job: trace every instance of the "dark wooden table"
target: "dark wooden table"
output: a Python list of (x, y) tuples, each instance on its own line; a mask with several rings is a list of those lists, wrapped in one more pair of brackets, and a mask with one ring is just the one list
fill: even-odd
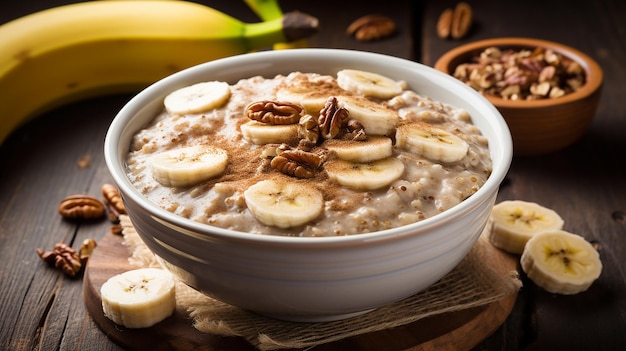
[[(587, 1), (469, 1), (475, 11), (475, 23), (469, 36), (459, 41), (442, 40), (436, 37), (435, 24), (439, 14), (444, 8), (456, 5), (455, 1), (384, 2), (376, 1), (307, 1), (283, 0), (284, 9), (297, 8), (318, 17), (323, 27), (310, 41), (311, 46), (368, 50), (408, 58), (431, 66), (447, 50), (462, 43), (495, 36), (525, 36), (557, 41), (577, 48), (596, 59), (605, 72), (604, 91), (596, 118), (585, 136), (566, 150), (545, 156), (514, 159), (507, 179), (501, 189), (498, 200), (517, 199), (539, 202), (558, 211), (566, 220), (565, 229), (582, 235), (598, 245), (604, 266), (601, 277), (587, 292), (572, 296), (560, 296), (545, 292), (526, 279), (513, 310), (503, 325), (475, 349), (484, 350), (620, 350), (626, 347), (626, 261), (626, 100), (626, 2), (619, 0)], [(37, 247), (48, 249), (60, 241), (76, 246), (86, 238), (101, 239), (110, 225), (107, 221), (78, 225), (62, 220), (55, 210), (61, 198), (71, 194), (86, 193), (98, 196), (101, 184), (112, 181), (103, 159), (103, 140), (109, 123), (131, 95), (121, 94), (92, 99), (61, 107), (30, 121), (14, 132), (0, 147), (0, 348), (4, 350), (120, 350), (95, 324), (87, 312), (83, 303), (81, 279), (69, 279), (44, 265), (34, 252)], [(345, 28), (358, 16), (375, 12), (391, 15), (399, 25), (399, 34), (391, 39), (373, 43), (358, 43), (344, 34)], [(0, 4), (0, 23), (35, 11), (70, 2), (58, 0), (19, 1)], [(254, 21), (255, 17), (241, 1), (202, 1), (243, 20)], [(84, 159), (90, 160), (88, 167), (82, 168), (77, 164)]]

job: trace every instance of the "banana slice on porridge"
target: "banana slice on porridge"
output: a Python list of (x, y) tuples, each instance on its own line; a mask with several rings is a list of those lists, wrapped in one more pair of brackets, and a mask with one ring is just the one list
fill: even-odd
[(448, 163), (458, 161), (465, 157), (469, 149), (469, 144), (459, 137), (447, 131), (422, 122), (415, 122), (398, 126), (396, 133), (396, 146), (434, 160)]
[(281, 228), (289, 228), (303, 225), (315, 219), (323, 212), (324, 202), (322, 193), (314, 187), (293, 181), (277, 180), (262, 180), (249, 187), (244, 193), (245, 202), (248, 208), (255, 218), (264, 224)]
[(176, 115), (180, 115), (205, 112), (223, 105), (227, 102), (231, 95), (230, 87), (228, 83), (219, 81), (211, 81), (198, 83), (176, 90), (165, 97), (164, 104), (167, 111), (171, 114)]

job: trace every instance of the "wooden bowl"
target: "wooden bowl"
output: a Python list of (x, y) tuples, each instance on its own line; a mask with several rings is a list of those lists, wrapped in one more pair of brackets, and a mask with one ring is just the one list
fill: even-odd
[(551, 98), (536, 100), (509, 100), (494, 96), (484, 95), (500, 111), (508, 125), (512, 136), (515, 156), (528, 156), (545, 154), (566, 148), (585, 134), (595, 114), (600, 98), (603, 79), (603, 74), (599, 65), (591, 58), (585, 54), (573, 48), (557, 43), (538, 39), (526, 38), (493, 38), (466, 44), (449, 51), (439, 58), (434, 67), (443, 72), (452, 75), (459, 64), (470, 62), (470, 59), (489, 47), (497, 47), (501, 49), (533, 49), (539, 47), (550, 49), (575, 61), (582, 66), (586, 74), (586, 82), (580, 89), (557, 98)]

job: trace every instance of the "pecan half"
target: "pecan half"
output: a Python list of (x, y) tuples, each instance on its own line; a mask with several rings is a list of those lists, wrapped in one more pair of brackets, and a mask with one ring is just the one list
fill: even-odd
[(451, 33), (452, 38), (457, 39), (463, 38), (469, 31), (472, 23), (473, 17), (473, 13), (471, 8), (469, 4), (465, 2), (461, 2), (457, 4), (454, 11), (451, 28)]
[(126, 214), (126, 210), (120, 194), (116, 187), (110, 184), (104, 184), (101, 189), (103, 197), (103, 201), (105, 205), (108, 212), (108, 216), (110, 221), (114, 223), (119, 223), (119, 215)]
[(437, 24), (437, 33), (440, 38), (445, 39), (449, 37), (450, 35), (452, 23), (453, 13), (453, 9), (447, 7), (440, 15)]
[(438, 36), (443, 39), (449, 38), (450, 37), (454, 39), (460, 39), (467, 35), (471, 27), (473, 19), (473, 12), (469, 4), (465, 2), (458, 3), (454, 9), (450, 8), (446, 8), (441, 14), (438, 19), (436, 27)]
[(249, 119), (258, 121), (264, 123), (279, 125), (294, 124), (299, 122), (303, 108), (299, 105), (289, 102), (263, 100), (251, 103), (246, 107), (245, 114)]
[(353, 36), (360, 41), (370, 41), (377, 40), (392, 36), (396, 31), (396, 25), (393, 19), (383, 15), (375, 14), (371, 14), (359, 18), (350, 24), (346, 31), (348, 35)]
[(58, 211), (65, 219), (78, 220), (99, 219), (105, 215), (105, 206), (97, 199), (87, 195), (73, 195), (65, 198), (59, 203)]
[(278, 156), (273, 158), (270, 164), (271, 167), (287, 175), (299, 178), (310, 178), (314, 177), (316, 171), (321, 165), (325, 159), (322, 155), (312, 152), (296, 149), (287, 149), (281, 151)]
[(291, 176), (298, 178), (310, 178), (314, 177), (314, 172), (311, 170), (283, 156), (278, 156), (273, 158), (270, 164), (272, 168), (276, 169), (282, 173)]
[(349, 119), (349, 113), (347, 109), (338, 106), (338, 101), (336, 97), (330, 97), (326, 102), (324, 106), (320, 111), (318, 122), (321, 136), (325, 139), (333, 139), (340, 133), (342, 129), (346, 127)]

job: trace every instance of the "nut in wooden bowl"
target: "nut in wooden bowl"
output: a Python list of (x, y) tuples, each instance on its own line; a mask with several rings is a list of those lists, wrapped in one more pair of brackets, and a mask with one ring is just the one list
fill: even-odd
[(592, 121), (599, 103), (603, 81), (603, 73), (599, 65), (589, 56), (573, 48), (557, 43), (533, 38), (493, 38), (474, 42), (460, 46), (442, 55), (435, 64), (435, 68), (456, 77), (480, 92), (496, 107), (506, 120), (512, 135), (515, 156), (532, 156), (541, 155), (561, 150), (571, 145), (584, 135)]

